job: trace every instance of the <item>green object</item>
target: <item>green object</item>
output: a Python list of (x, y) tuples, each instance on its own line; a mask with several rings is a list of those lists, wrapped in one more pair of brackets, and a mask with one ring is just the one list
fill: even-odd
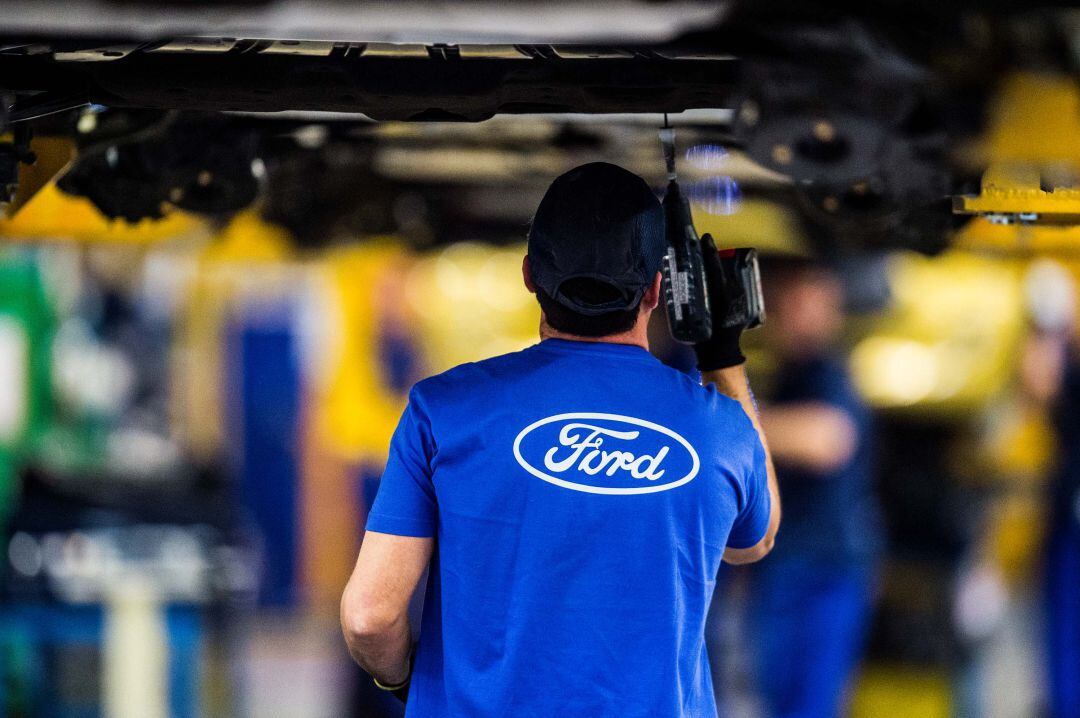
[(0, 522), (9, 515), (15, 500), (15, 485), (22, 457), (30, 453), (51, 422), (53, 410), (51, 380), (51, 347), (56, 324), (52, 306), (43, 284), (39, 267), (29, 252), (14, 250), (0, 255), (0, 387), (7, 397), (0, 407)]

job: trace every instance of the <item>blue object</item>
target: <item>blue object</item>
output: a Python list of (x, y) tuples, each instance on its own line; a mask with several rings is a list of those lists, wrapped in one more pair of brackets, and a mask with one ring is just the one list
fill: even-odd
[(1080, 718), (1080, 528), (1075, 521), (1062, 521), (1051, 531), (1045, 576), (1047, 615), (1048, 666), (1051, 710), (1050, 715), (1054, 718)]
[(437, 536), (407, 717), (483, 717), (487, 716), (700, 717), (716, 712), (703, 630), (724, 546), (743, 548), (757, 544), (767, 531), (769, 505), (763, 447), (740, 404), (668, 367), (637, 346), (548, 340), (524, 351), (460, 367), (417, 384), (392, 441), (389, 459), (367, 529), (404, 536)]
[(872, 583), (870, 574), (858, 567), (770, 556), (754, 567), (748, 614), (749, 635), (753, 636), (756, 650), (755, 670), (759, 692), (770, 718), (834, 718), (842, 714), (840, 699), (859, 662), (872, 609)]
[(199, 607), (188, 605), (170, 605), (166, 611), (166, 622), (169, 644), (169, 658), (168, 665), (170, 716), (174, 718), (193, 718), (202, 712), (200, 702), (200, 683), (199, 679), (201, 644), (203, 637), (203, 621)]
[[(57, 666), (65, 652), (81, 649), (97, 652), (100, 648), (104, 626), (104, 612), (99, 605), (71, 605), (51, 603), (20, 603), (7, 604), (2, 611), (2, 642), (7, 646), (17, 642), (28, 647), (26, 673), (20, 677), (28, 704), (29, 714), (43, 718), (96, 718), (100, 713), (100, 680), (97, 675), (88, 676), (90, 685), (78, 685), (75, 691), (70, 690), (71, 686), (58, 685)], [(27, 706), (18, 706), (11, 715), (20, 715)], [(0, 709), (0, 715), (7, 715), (6, 710)]]
[[(104, 637), (105, 609), (99, 604), (75, 605), (42, 602), (8, 604), (0, 613), (0, 646), (9, 647), (16, 642), (28, 645), (30, 652), (30, 675), (26, 676), (30, 714), (44, 718), (75, 718), (81, 716), (91, 718), (101, 715), (100, 696), (100, 676), (84, 675), (85, 682), (74, 695), (70, 694), (71, 683), (60, 680), (54, 662), (59, 652), (81, 647), (96, 652), (101, 650)], [(169, 646), (168, 679), (169, 714), (174, 718), (193, 718), (200, 713), (199, 661), (203, 634), (203, 620), (198, 606), (178, 604), (166, 607), (165, 620)], [(0, 717), (7, 715), (4, 704), (0, 704)]]
[(232, 338), (239, 393), (232, 413), (239, 424), (239, 492), (241, 504), (257, 526), (262, 540), (263, 572), (259, 595), (260, 605), (291, 606), (295, 602), (298, 558), (299, 472), (297, 450), (297, 430), (300, 408), (300, 372), (295, 351), (295, 339), (287, 312), (236, 328)]
[(393, 329), (382, 326), (380, 330), (377, 343), (380, 368), (384, 379), (392, 391), (405, 394), (418, 377), (420, 364), (420, 357), (417, 352), (415, 344), (410, 337), (399, 329)]
[(771, 555), (747, 569), (750, 579), (749, 626), (755, 639), (757, 687), (771, 718), (832, 718), (841, 714), (839, 701), (860, 657), (871, 609), (871, 587), (883, 539), (872, 483), (871, 417), (839, 360), (826, 355), (782, 365), (770, 406), (774, 407), (811, 402), (841, 409), (853, 423), (857, 434), (855, 451), (845, 464), (831, 472), (817, 473), (775, 460), (784, 513), (782, 532)]
[(1046, 633), (1051, 718), (1080, 718), (1080, 363), (1075, 355), (1070, 358), (1055, 417), (1061, 452), (1058, 471), (1052, 486), (1052, 517), (1048, 540), (1044, 582), (1046, 609)]

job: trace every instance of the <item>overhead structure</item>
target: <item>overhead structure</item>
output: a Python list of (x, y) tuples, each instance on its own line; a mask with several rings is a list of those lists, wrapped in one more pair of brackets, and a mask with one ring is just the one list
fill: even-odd
[[(824, 0), (775, 7), (773, 3), (617, 0), (599, 5), (552, 0), (526, 4), (469, 0), (454, 3), (255, 0), (216, 3), (73, 0), (59, 17), (46, 0), (15, 0), (0, 38), (0, 179), (14, 210), (21, 166), (33, 165), (30, 138), (70, 139), (77, 154), (56, 181), (61, 191), (88, 199), (104, 216), (134, 223), (180, 209), (220, 222), (253, 205), (293, 232), (310, 226), (301, 244), (315, 247), (360, 224), (368, 236), (391, 231), (407, 236), (424, 216), (446, 220), (426, 237), (474, 238), (496, 223), (505, 231), (526, 221), (506, 190), (482, 229), (464, 210), (485, 182), (531, 191), (530, 176), (555, 171), (563, 160), (610, 158), (641, 167), (645, 155), (632, 140), (643, 119), (667, 113), (703, 144), (721, 148), (738, 162), (701, 172), (722, 194), (741, 181), (743, 189), (792, 206), (816, 250), (840, 254), (901, 247), (931, 254), (945, 249), (955, 225), (973, 213), (1007, 221), (1073, 221), (1069, 184), (1042, 170), (1037, 189), (1031, 172), (1012, 166), (986, 174), (982, 197), (953, 200), (987, 166), (954, 150), (980, 136), (1001, 76), (1033, 66), (1057, 75), (1061, 88), (1034, 91), (1056, 106), (1045, 112), (1042, 133), (1067, 138), (1077, 115), (1070, 59), (1059, 52), (1080, 36), (1076, 15), (1050, 4), (1017, 9), (993, 3), (939, 3), (914, 13), (900, 0), (840, 7)], [(533, 141), (481, 130), (465, 167), (453, 168), (446, 157), (466, 155), (451, 125), (517, 117), (547, 117), (556, 150), (543, 157)], [(1031, 155), (1012, 135), (999, 139), (994, 128), (1016, 122), (992, 120), (989, 158)], [(351, 189), (314, 202), (305, 189), (330, 186), (330, 175)], [(427, 126), (422, 131), (402, 131), (399, 122)]]

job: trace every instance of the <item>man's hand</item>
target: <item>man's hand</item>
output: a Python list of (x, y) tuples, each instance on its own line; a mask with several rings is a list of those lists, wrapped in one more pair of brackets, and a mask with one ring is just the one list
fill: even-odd
[(740, 340), (744, 327), (740, 325), (726, 326), (734, 297), (729, 296), (730, 286), (724, 282), (723, 272), (718, 251), (712, 238), (708, 233), (701, 238), (704, 271), (706, 280), (706, 289), (709, 299), (712, 321), (712, 330), (710, 338), (693, 346), (697, 359), (697, 367), (703, 372), (741, 365), (746, 361), (741, 351)]
[(703, 262), (713, 325), (710, 340), (693, 345), (704, 384), (713, 383), (720, 392), (739, 402), (755, 428), (764, 449), (770, 499), (769, 525), (765, 535), (757, 545), (746, 549), (726, 548), (724, 555), (724, 561), (734, 564), (750, 563), (761, 559), (771, 551), (780, 522), (780, 497), (771, 455), (743, 365), (745, 361), (739, 343), (744, 326), (728, 321), (733, 303), (740, 298), (729, 296), (730, 286), (723, 280), (723, 271), (717, 249), (710, 235), (702, 236)]
[(739, 403), (750, 419), (765, 451), (766, 471), (769, 477), (769, 527), (761, 541), (749, 548), (727, 548), (723, 559), (730, 564), (749, 564), (766, 556), (772, 549), (780, 524), (780, 491), (777, 486), (777, 473), (772, 467), (772, 455), (765, 437), (743, 365), (747, 360), (738, 344), (744, 329), (739, 323), (726, 327), (734, 298), (728, 294), (731, 289), (724, 281), (724, 275), (712, 236), (705, 234), (702, 239), (702, 260), (705, 270), (705, 281), (713, 317), (713, 334), (709, 339), (693, 345), (693, 352), (698, 355), (698, 367), (701, 371), (701, 382), (715, 384), (720, 393), (729, 396)]

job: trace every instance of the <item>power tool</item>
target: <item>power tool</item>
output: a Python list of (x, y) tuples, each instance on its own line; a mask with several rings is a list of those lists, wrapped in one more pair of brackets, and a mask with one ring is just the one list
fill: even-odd
[[(678, 183), (675, 162), (675, 144), (674, 129), (669, 126), (665, 114), (665, 125), (660, 131), (660, 141), (667, 169), (667, 190), (662, 202), (665, 214), (667, 249), (662, 265), (662, 289), (671, 335), (679, 342), (690, 344), (703, 342), (711, 336), (714, 312), (722, 312), (718, 325), (725, 327), (742, 326), (750, 329), (764, 322), (764, 309), (756, 249), (749, 248), (727, 249), (718, 253), (711, 236), (707, 234), (700, 238), (694, 226), (689, 203)], [(719, 285), (716, 289), (722, 296), (710, 297), (707, 288), (704, 252), (712, 252), (719, 264)]]

